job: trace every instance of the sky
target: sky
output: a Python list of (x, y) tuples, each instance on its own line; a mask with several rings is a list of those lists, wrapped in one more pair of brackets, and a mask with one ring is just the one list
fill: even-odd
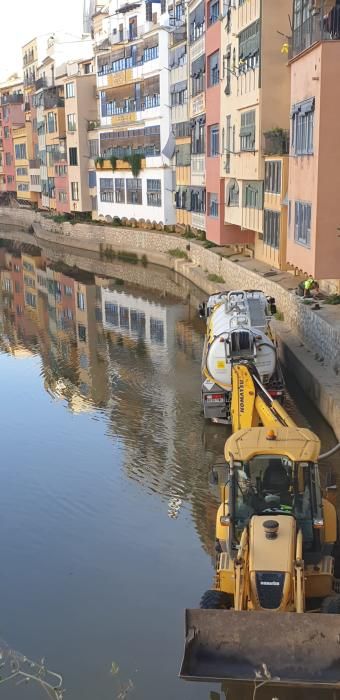
[(39, 35), (50, 34), (57, 31), (66, 31), (72, 34), (82, 33), (83, 0), (0, 0), (0, 81), (4, 80), (14, 72), (20, 70), (22, 63), (21, 46)]

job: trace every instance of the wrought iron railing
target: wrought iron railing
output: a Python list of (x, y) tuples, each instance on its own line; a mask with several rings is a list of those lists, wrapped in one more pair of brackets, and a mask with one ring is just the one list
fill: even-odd
[(336, 5), (334, 0), (334, 4), (330, 9), (328, 3), (326, 5), (325, 0), (319, 0), (318, 5), (311, 8), (310, 15), (300, 25), (295, 27), (292, 34), (291, 57), (295, 56), (307, 49), (319, 41), (327, 41), (340, 40), (340, 6)]

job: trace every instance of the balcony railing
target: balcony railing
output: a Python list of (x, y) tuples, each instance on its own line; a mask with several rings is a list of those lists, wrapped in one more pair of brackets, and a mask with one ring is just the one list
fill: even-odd
[(325, 0), (321, 0), (317, 7), (312, 7), (310, 16), (298, 26), (294, 28), (292, 36), (291, 57), (295, 56), (307, 49), (319, 41), (340, 40), (340, 6), (326, 7)]
[(39, 79), (35, 81), (35, 88), (37, 91), (44, 88), (48, 87), (48, 82), (46, 78), (39, 78)]
[(24, 99), (24, 98), (23, 94), (15, 93), (16, 94), (6, 95), (2, 95), (1, 100), (1, 105), (18, 104), (22, 104)]
[(143, 100), (138, 100), (130, 99), (123, 102), (125, 103), (103, 103), (102, 108), (102, 116), (104, 117), (113, 116), (141, 111), (152, 108), (160, 106), (160, 94), (156, 94), (151, 96), (144, 96)]
[(287, 155), (289, 152), (289, 131), (281, 129), (274, 129), (274, 130), (263, 133), (264, 139), (264, 150), (263, 148), (264, 155)]
[(135, 154), (139, 154), (143, 157), (156, 157), (160, 155), (160, 149), (155, 146), (147, 145), (145, 146), (141, 146), (134, 149), (131, 147), (114, 147), (106, 150), (101, 153), (101, 157), (105, 159), (109, 159), (113, 156), (119, 160), (123, 160), (127, 157)]

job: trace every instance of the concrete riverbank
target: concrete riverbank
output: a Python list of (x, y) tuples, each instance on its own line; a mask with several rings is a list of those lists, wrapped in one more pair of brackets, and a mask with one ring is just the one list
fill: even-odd
[[(236, 261), (227, 257), (218, 249), (206, 249), (201, 242), (185, 239), (178, 236), (161, 232), (84, 224), (56, 223), (52, 220), (30, 210), (0, 208), (0, 224), (21, 227), (24, 231), (33, 226), (35, 240), (39, 245), (47, 244), (72, 248), (75, 255), (81, 251), (98, 252), (110, 246), (116, 251), (121, 250), (146, 256), (148, 262), (163, 266), (176, 271), (203, 291), (206, 295), (225, 288), (260, 288), (267, 294), (275, 297), (282, 320), (274, 322), (280, 354), (284, 363), (296, 377), (303, 390), (312, 400), (340, 439), (340, 307), (325, 307), (316, 312), (302, 304), (290, 288), (296, 287), (296, 281), (285, 273), (269, 277), (267, 269), (257, 270), (254, 261)], [(223, 283), (217, 283), (214, 279), (223, 279)]]

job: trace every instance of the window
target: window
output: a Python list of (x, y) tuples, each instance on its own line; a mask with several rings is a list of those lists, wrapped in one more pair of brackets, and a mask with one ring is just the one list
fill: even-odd
[(120, 327), (128, 329), (129, 327), (129, 311), (128, 307), (124, 307), (120, 306), (119, 311)]
[(194, 187), (196, 188), (191, 188), (190, 193), (190, 210), (196, 213), (205, 213), (205, 207), (206, 193), (205, 188), (201, 187)]
[(126, 181), (126, 185), (127, 203), (134, 204), (142, 204), (142, 180), (138, 178), (128, 178)]
[(79, 183), (77, 182), (71, 182), (71, 196), (72, 200), (77, 201), (79, 200)]
[(205, 5), (202, 1), (189, 15), (189, 30), (190, 44), (194, 43), (194, 42), (204, 34), (205, 28)]
[(161, 190), (161, 179), (147, 179), (147, 202), (148, 206), (154, 206), (159, 207), (162, 205)]
[(208, 211), (208, 215), (211, 217), (218, 217), (218, 198), (216, 193), (209, 193), (208, 198), (209, 206)]
[(67, 296), (71, 296), (73, 295), (73, 291), (72, 287), (65, 285), (64, 286), (64, 294)]
[(211, 0), (208, 4), (208, 25), (210, 25), (214, 23), (218, 20), (219, 16), (219, 0)]
[(248, 70), (256, 68), (259, 64), (260, 42), (260, 22), (258, 20), (239, 33), (239, 71), (245, 72)]
[(25, 295), (25, 301), (27, 305), (33, 308), (36, 308), (36, 296), (33, 294), (29, 292), (26, 292)]
[(19, 168), (16, 169), (17, 176), (26, 176), (28, 175), (28, 171), (27, 168), (23, 167)]
[(248, 208), (263, 209), (263, 181), (249, 181), (251, 182), (244, 181), (243, 188), (243, 206)]
[(159, 49), (158, 45), (156, 46), (149, 47), (144, 49), (143, 57), (143, 61), (144, 63), (154, 59), (158, 58), (159, 53)]
[(12, 176), (7, 176), (7, 183), (9, 184), (13, 184), (14, 180), (14, 177)]
[(265, 191), (270, 193), (281, 194), (281, 169), (282, 171), (281, 161), (277, 160), (278, 161), (265, 161)]
[(76, 131), (76, 119), (75, 114), (68, 114), (67, 117), (67, 130), (72, 132)]
[(12, 163), (12, 157), (11, 153), (7, 152), (5, 154), (5, 162), (7, 166), (10, 166)]
[(91, 73), (92, 72), (91, 69), (91, 63), (88, 63), (84, 65), (84, 74), (86, 74), (86, 75)]
[(90, 158), (96, 158), (99, 154), (99, 144), (97, 139), (90, 139), (89, 142), (89, 152)]
[(53, 133), (57, 131), (57, 118), (55, 113), (54, 112), (50, 112), (48, 113), (47, 124), (47, 129), (48, 133)]
[(125, 201), (125, 182), (123, 178), (115, 178), (115, 199), (116, 203), (124, 203)]
[(16, 144), (15, 147), (15, 156), (16, 160), (25, 160), (27, 156), (26, 155), (26, 144)]
[(215, 157), (219, 155), (219, 127), (216, 123), (216, 125), (210, 126), (209, 129), (209, 147), (210, 151), (209, 155), (213, 157)]
[(63, 202), (63, 203), (67, 202), (67, 195), (66, 191), (59, 191), (58, 196), (58, 198), (59, 202)]
[(100, 178), (100, 201), (105, 202), (113, 202), (114, 200), (113, 183), (113, 178)]
[(295, 221), (294, 240), (298, 243), (307, 247), (310, 247), (311, 243), (311, 203), (306, 203), (299, 201), (295, 201)]
[(192, 88), (192, 96), (194, 97), (204, 91), (205, 87), (205, 55), (202, 55), (197, 59), (192, 62), (191, 66)]
[(313, 154), (313, 142), (314, 120), (315, 99), (312, 98), (301, 103), (294, 105), (291, 113), (292, 123), (292, 150), (295, 155), (306, 155)]
[(179, 122), (173, 125), (175, 132), (175, 136), (178, 138), (186, 137), (191, 136), (191, 126), (190, 121), (187, 121), (183, 122)]
[(190, 144), (180, 144), (178, 145), (177, 145), (175, 153), (176, 153), (176, 166), (189, 166), (191, 162), (191, 149)]
[(183, 83), (178, 83), (175, 85), (171, 86), (171, 106), (183, 105), (187, 103), (187, 90), (186, 81), (183, 81)]
[(29, 187), (28, 183), (18, 183), (17, 188), (19, 192), (27, 192), (29, 191)]
[(60, 177), (65, 177), (67, 174), (68, 165), (57, 165), (55, 169), (55, 174), (59, 176)]
[(5, 128), (4, 126), (4, 137), (5, 139), (9, 139), (10, 137), (10, 128), (6, 126)]
[(75, 147), (70, 147), (69, 150), (69, 164), (72, 166), (77, 166), (78, 164), (78, 159), (77, 148)]
[(77, 292), (77, 306), (79, 310), (84, 311), (85, 309), (85, 297), (83, 293), (81, 292)]
[(89, 171), (88, 174), (88, 184), (89, 188), (97, 187), (96, 186), (96, 171)]
[(30, 179), (31, 185), (35, 186), (39, 186), (40, 184), (40, 175), (30, 175)]
[(115, 326), (118, 326), (118, 305), (113, 303), (107, 302), (105, 302), (105, 318), (107, 322)]
[(280, 213), (275, 211), (265, 210), (264, 213), (264, 223), (263, 240), (265, 244), (277, 249), (279, 248), (280, 236)]
[(227, 206), (234, 207), (238, 207), (239, 205), (239, 186), (236, 179), (230, 179), (228, 185), (227, 184), (226, 195), (226, 202)]
[(209, 87), (215, 86), (219, 84), (219, 51), (216, 51), (208, 57), (209, 75)]
[(86, 342), (86, 327), (80, 324), (78, 324), (78, 336), (80, 341), (82, 342)]
[(255, 110), (251, 110), (241, 114), (240, 148), (241, 151), (255, 151)]
[(71, 98), (75, 96), (75, 84), (72, 82), (68, 83), (66, 83), (66, 98)]
[(226, 135), (225, 158), (225, 169), (226, 173), (230, 173), (230, 169), (231, 149), (231, 137), (232, 133), (231, 124), (231, 115), (226, 116)]

